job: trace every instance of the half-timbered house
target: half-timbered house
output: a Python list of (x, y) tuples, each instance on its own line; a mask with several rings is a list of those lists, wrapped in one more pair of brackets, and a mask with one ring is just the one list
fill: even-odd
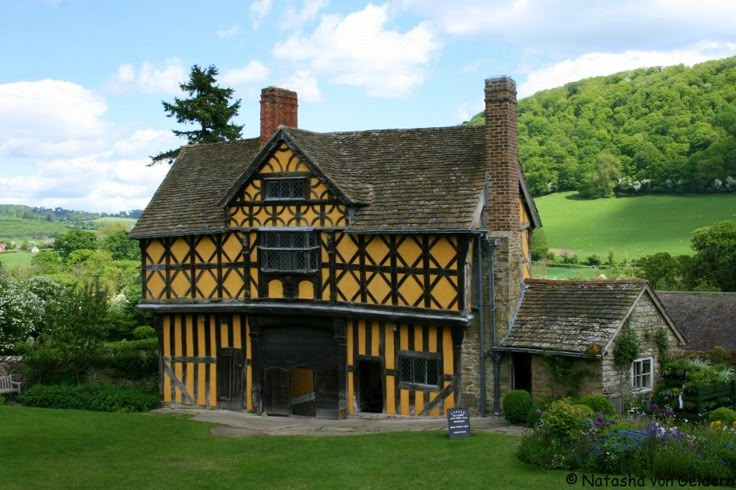
[(160, 341), (162, 398), (165, 404), (249, 410), (259, 413), (335, 417), (361, 412), (395, 415), (440, 415), (460, 404), (485, 413), (487, 401), (498, 407), (504, 376), (503, 357), (493, 349), (497, 338), (506, 330), (517, 304), (524, 278), (530, 276), (529, 246), (531, 231), (541, 225), (518, 163), (515, 83), (507, 78), (485, 80), (486, 126), (317, 133), (297, 128), (297, 94), (271, 86), (261, 93), (261, 138), (184, 147), (130, 235), (141, 242), (144, 297), (140, 307), (155, 314)]

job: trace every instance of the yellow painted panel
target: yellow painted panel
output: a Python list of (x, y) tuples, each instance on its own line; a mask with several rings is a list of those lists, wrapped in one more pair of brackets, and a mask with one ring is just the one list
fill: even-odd
[(358, 355), (366, 355), (366, 325), (364, 320), (359, 320), (358, 327)]
[(221, 324), (220, 327), (221, 345), (222, 343), (221, 347), (232, 347), (229, 343), (228, 334), (228, 326), (225, 324)]
[(439, 412), (439, 406), (437, 406), (431, 410), (429, 414), (431, 416), (436, 417), (440, 415)]
[(401, 324), (399, 328), (400, 328), (400, 350), (404, 351), (409, 350), (408, 333), (408, 328), (405, 324)]
[(146, 246), (146, 251), (150, 257), (154, 264), (160, 264), (164, 262), (164, 256), (165, 248), (160, 240), (153, 240)]
[(258, 289), (257, 284), (257, 279), (256, 277), (256, 281), (251, 281), (250, 284), (250, 298), (253, 299), (258, 299), (260, 298)]
[(446, 399), (445, 397), (444, 406), (446, 412), (449, 409), (455, 408), (455, 402), (454, 393), (451, 393)]
[(174, 276), (171, 282), (172, 295), (176, 298), (187, 298), (191, 284), (190, 274), (186, 271), (177, 271)]
[(197, 400), (197, 404), (204, 407), (206, 405), (205, 390), (205, 376), (206, 363), (198, 363), (196, 367), (197, 371), (198, 381), (197, 393), (198, 392)]
[[(385, 355), (384, 360), (386, 369), (395, 369), (394, 343), (394, 334), (392, 326), (388, 325), (385, 328)], [(394, 393), (391, 390), (390, 393)]]
[(423, 286), (421, 282), (421, 278), (411, 275), (410, 274), (399, 288), (399, 293), (404, 300), (404, 305), (409, 306), (414, 306), (423, 294)]
[(154, 298), (158, 298), (163, 296), (165, 287), (165, 283), (161, 273), (157, 272), (149, 272), (147, 275), (147, 279), (146, 284), (148, 289), (150, 289), (151, 293)]
[(337, 262), (349, 263), (356, 253), (358, 249), (354, 237), (349, 235), (343, 234), (340, 240), (336, 245), (336, 250), (339, 255), (335, 258)]
[(190, 396), (192, 396), (194, 392), (194, 367), (195, 369), (194, 363), (188, 361), (185, 365), (187, 379), (186, 382), (186, 389)]
[(299, 284), (299, 288), (298, 297), (301, 299), (315, 299), (315, 290), (313, 282), (309, 281), (301, 281)]
[(180, 264), (184, 262), (190, 250), (188, 243), (183, 239), (176, 239), (171, 247), (171, 252), (175, 261)]
[(379, 356), (380, 352), (379, 351), (380, 331), (379, 326), (377, 322), (372, 322), (371, 331), (371, 356)]
[(322, 271), (322, 284), (328, 285), (322, 289), (322, 300), (327, 302), (330, 298), (331, 289), (330, 282), (330, 277), (329, 268), (323, 266)]
[(421, 265), (416, 263), (421, 255), (421, 249), (419, 245), (415, 241), (415, 240), (409, 237), (400, 244), (398, 248), (398, 253), (406, 264), (410, 267), (417, 265)]
[[(430, 275), (431, 283), (436, 285), (432, 289), (432, 296), (439, 304), (441, 309), (450, 309), (450, 306), (457, 296), (457, 292), (454, 286), (447, 278), (434, 275)], [(453, 308), (453, 309), (457, 310), (458, 306), (456, 303)]]
[[(210, 374), (209, 397), (210, 403), (209, 407), (217, 407), (216, 388), (217, 383), (216, 372), (216, 363), (209, 363)], [(216, 334), (215, 329), (216, 327), (214, 315), (208, 317), (209, 319), (210, 349), (209, 355), (216, 358), (217, 352)]]
[(243, 286), (243, 281), (241, 276), (234, 269), (229, 271), (223, 271), (224, 276), (223, 279), (223, 296), (227, 299), (234, 299), (238, 297), (238, 293)]
[[(455, 259), (456, 253), (452, 244), (456, 241), (453, 239), (442, 237), (431, 249), (431, 254), (436, 261), (445, 269), (449, 268), (449, 264)], [(452, 268), (453, 270), (457, 270), (457, 263)]]
[(338, 290), (347, 298), (347, 301), (351, 301), (355, 298), (357, 299), (358, 294), (360, 286), (358, 280), (349, 271), (338, 281), (337, 286)]
[(236, 348), (242, 349), (241, 328), (241, 319), (240, 315), (232, 315), (233, 329), (233, 347)]
[(332, 195), (322, 181), (315, 177), (310, 178), (311, 194), (311, 199), (316, 200), (330, 200), (334, 197)]
[[(384, 299), (390, 303), (391, 284), (387, 278), (379, 274), (375, 274), (367, 281), (367, 292), (374, 297), (378, 304), (384, 304)], [(370, 296), (367, 300), (371, 303)]]
[(168, 315), (163, 318), (161, 329), (162, 329), (163, 356), (171, 356), (170, 348), (170, 344), (171, 326)]
[(268, 284), (268, 299), (279, 299), (283, 298), (283, 285), (282, 281), (278, 280), (271, 280)]
[(415, 415), (420, 415), (421, 413), (424, 409), (424, 392), (420, 391), (416, 391), (415, 394)]
[(367, 244), (366, 249), (367, 254), (374, 263), (378, 265), (388, 264), (390, 251), (388, 246), (378, 237), (372, 237)]
[(353, 382), (354, 375), (351, 371), (348, 374), (348, 413), (355, 413), (354, 395)]
[(181, 357), (183, 353), (182, 344), (181, 319), (181, 315), (175, 315), (174, 318), (173, 332), (174, 336), (174, 356)]
[(437, 328), (431, 325), (428, 329), (428, 344), (429, 352), (437, 352)]
[[(179, 362), (173, 363), (175, 376), (180, 382), (183, 374), (183, 364)], [(181, 389), (175, 388), (175, 402), (178, 404), (182, 404), (182, 394)]]
[[(197, 271), (198, 277), (196, 287), (193, 292), (194, 297), (200, 296), (203, 298), (207, 298), (216, 297), (217, 282), (216, 271), (212, 270), (207, 270), (203, 271)], [(197, 290), (198, 287), (199, 293)]]
[(423, 328), (420, 326), (414, 326), (414, 350), (418, 352), (423, 352)]
[(223, 255), (222, 260), (226, 263), (238, 262), (242, 259), (241, 254), (243, 250), (242, 244), (235, 233), (226, 234), (226, 237), (222, 246)]
[(386, 413), (389, 415), (396, 415), (396, 401), (394, 393), (395, 393), (395, 376), (386, 376)]
[(194, 356), (194, 346), (192, 341), (193, 337), (193, 322), (195, 318), (193, 315), (184, 315), (183, 318), (185, 327), (186, 337), (186, 344), (184, 347), (185, 353), (186, 351), (186, 356)]
[(348, 366), (352, 366), (354, 362), (353, 355), (353, 345), (354, 339), (353, 332), (353, 328), (349, 327), (345, 330), (347, 330), (347, 338), (346, 343), (347, 355), (346, 357)]
[(163, 401), (167, 403), (171, 403), (171, 380), (168, 374), (164, 374), (163, 379)]
[(409, 396), (409, 390), (401, 389), (400, 392), (400, 405), (401, 415), (410, 415)]
[(210, 236), (206, 236), (201, 238), (199, 242), (196, 246), (195, 263), (205, 263), (216, 262), (216, 248), (215, 244)]
[(449, 328), (445, 328), (443, 334), (443, 372), (446, 374), (454, 374), (453, 365), (453, 353), (452, 340), (451, 333)]

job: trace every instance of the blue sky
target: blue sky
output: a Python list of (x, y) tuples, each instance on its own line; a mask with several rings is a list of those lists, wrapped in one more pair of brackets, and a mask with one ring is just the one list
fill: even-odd
[(325, 0), (188, 1), (0, 0), (0, 202), (107, 212), (144, 208), (169, 166), (146, 167), (147, 156), (178, 145), (170, 130), (178, 126), (162, 111), (161, 102), (179, 95), (178, 84), (186, 80), (192, 64), (218, 67), (221, 85), (234, 88), (243, 105), (236, 122), (245, 125), (244, 137), (258, 136), (259, 89), (273, 84), (299, 92), (299, 127), (316, 131), (354, 130), (376, 128), (446, 126), (458, 124), (483, 108), (483, 78), (507, 74), (516, 79), (520, 97), (582, 78), (645, 66), (687, 64), (736, 55), (736, 0), (621, 0), (617, 1), (493, 0), (389, 0), (377, 3)]

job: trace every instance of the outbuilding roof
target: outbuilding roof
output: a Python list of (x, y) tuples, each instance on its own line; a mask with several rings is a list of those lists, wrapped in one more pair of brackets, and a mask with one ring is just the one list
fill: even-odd
[(731, 351), (736, 351), (736, 293), (708, 292), (658, 292), (656, 292), (676, 326), (684, 333), (688, 340), (687, 350), (706, 351), (719, 346)]
[[(642, 295), (648, 295), (669, 324), (669, 319), (646, 281), (638, 280), (572, 281), (539, 280), (528, 279), (525, 283), (522, 301), (509, 333), (501, 342), (501, 350), (551, 352), (581, 357), (603, 351), (612, 341)], [(671, 323), (670, 327), (684, 344), (684, 339)]]

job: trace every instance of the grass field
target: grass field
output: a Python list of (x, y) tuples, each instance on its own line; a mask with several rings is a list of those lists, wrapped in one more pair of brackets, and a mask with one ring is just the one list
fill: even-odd
[(32, 254), (28, 252), (7, 252), (3, 253), (0, 253), (0, 264), (1, 262), (5, 268), (12, 269), (18, 267), (23, 267), (30, 266), (31, 262)]
[(4, 216), (0, 216), (0, 241), (4, 241), (41, 240), (54, 235), (65, 232), (67, 228), (64, 224), (38, 220), (23, 219), (16, 217)]
[(736, 220), (736, 194), (687, 196), (647, 196), (586, 200), (569, 199), (574, 193), (553, 194), (535, 199), (543, 224), (549, 248), (569, 250), (581, 259), (596, 253), (605, 261), (609, 250), (613, 250), (617, 261), (634, 258), (659, 252), (668, 252), (675, 255), (692, 253), (690, 246), (690, 235), (693, 230), (725, 219)]
[(135, 224), (137, 220), (133, 218), (113, 217), (100, 217), (102, 218), (97, 218), (91, 221), (93, 224), (98, 227), (104, 226), (110, 224), (122, 224), (131, 229)]
[(445, 432), (415, 432), (344, 436), (266, 436), (239, 438), (223, 438), (210, 434), (211, 425), (170, 415), (106, 413), (0, 406), (0, 489), (49, 488), (378, 488), (564, 488), (567, 472), (543, 470), (523, 464), (513, 455), (520, 438), (502, 434), (476, 433), (467, 439), (449, 441)]

